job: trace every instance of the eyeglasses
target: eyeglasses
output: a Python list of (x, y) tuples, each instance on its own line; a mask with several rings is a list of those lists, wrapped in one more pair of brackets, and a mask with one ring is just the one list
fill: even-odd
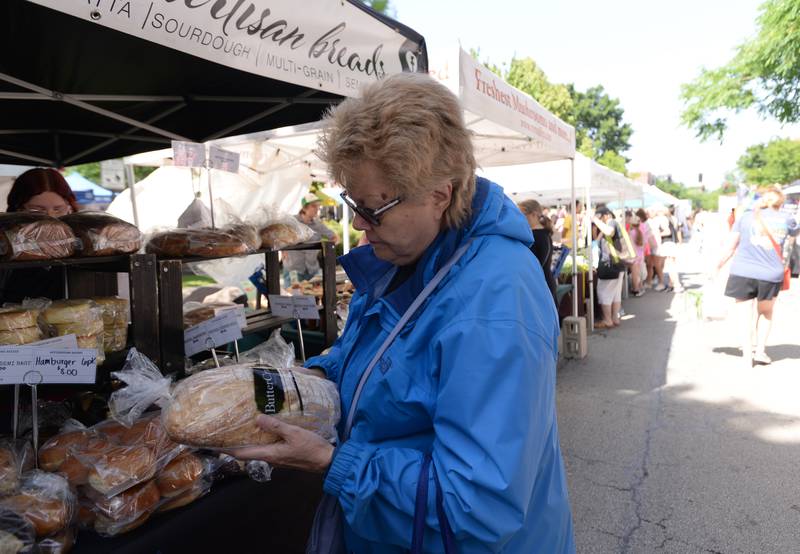
[(403, 200), (400, 196), (390, 201), (377, 209), (372, 209), (360, 206), (344, 191), (340, 195), (342, 199), (352, 210), (363, 218), (372, 226), (379, 227), (381, 217), (392, 208), (400, 204)]
[(36, 206), (26, 207), (25, 210), (31, 213), (47, 215), (51, 215), (55, 217), (59, 217), (71, 213), (71, 207), (68, 205), (64, 205), (51, 208), (45, 208), (40, 206)]

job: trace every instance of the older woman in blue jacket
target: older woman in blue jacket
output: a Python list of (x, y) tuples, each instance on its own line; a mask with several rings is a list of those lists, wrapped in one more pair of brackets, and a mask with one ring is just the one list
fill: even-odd
[[(327, 354), (309, 359), (306, 365), (339, 385), (343, 415), (336, 448), (312, 433), (262, 415), (258, 424), (282, 437), (278, 444), (239, 451), (241, 456), (264, 459), (276, 465), (325, 472), (324, 491), (337, 501), (344, 520), (344, 539), (348, 553), (406, 553), (411, 547), (416, 512), (425, 551), (442, 552), (444, 532), (460, 553), (568, 553), (574, 551), (571, 518), (556, 419), (555, 380), (558, 329), (557, 316), (542, 270), (529, 248), (533, 237), (523, 215), (497, 185), (475, 176), (476, 162), (459, 103), (453, 94), (427, 76), (403, 74), (366, 87), (361, 97), (346, 100), (329, 113), (320, 151), (334, 179), (345, 187), (343, 197), (355, 212), (354, 226), (364, 231), (370, 242), (340, 259), (356, 289), (346, 329)], [(412, 305), (427, 286), (429, 295), (419, 307)], [(387, 337), (397, 327), (396, 337), (387, 345)]]

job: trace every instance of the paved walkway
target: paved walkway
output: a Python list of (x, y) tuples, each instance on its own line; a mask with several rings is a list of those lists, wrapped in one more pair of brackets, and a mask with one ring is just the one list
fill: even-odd
[[(732, 320), (709, 322), (698, 320), (690, 294), (649, 293), (622, 303), (628, 315), (620, 328), (591, 335), (587, 359), (562, 363), (558, 376), (558, 409), (562, 447), (566, 463), (579, 553), (652, 552), (687, 553), (800, 553), (800, 281), (794, 279), (790, 293), (782, 293), (776, 309), (775, 324), (767, 351), (774, 364), (743, 369), (738, 344), (739, 331)], [(699, 274), (686, 279), (697, 287), (701, 282)], [(701, 266), (701, 259), (690, 259), (684, 266)]]

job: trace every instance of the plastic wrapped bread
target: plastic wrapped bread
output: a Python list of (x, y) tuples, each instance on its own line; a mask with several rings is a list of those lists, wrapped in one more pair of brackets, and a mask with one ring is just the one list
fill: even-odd
[(335, 438), (335, 428), (340, 416), (339, 398), (335, 385), (329, 381), (287, 369), (275, 369), (250, 365), (228, 366), (223, 368), (203, 371), (179, 382), (172, 388), (170, 378), (165, 378), (147, 358), (132, 350), (129, 355), (125, 370), (112, 374), (129, 385), (112, 394), (109, 405), (113, 416), (124, 422), (130, 418), (134, 419), (151, 404), (156, 403), (162, 408), (162, 420), (165, 430), (174, 441), (196, 447), (225, 448), (273, 443), (277, 440), (276, 436), (261, 429), (256, 423), (257, 415), (264, 414), (275, 416), (286, 422), (313, 431), (327, 439)]
[(97, 365), (102, 364), (105, 359), (105, 354), (103, 346), (104, 338), (103, 309), (90, 299), (71, 299), (52, 302), (42, 313), (42, 318), (54, 331), (57, 336), (75, 334), (78, 347), (84, 349), (93, 349), (97, 351)]
[(25, 517), (34, 527), (37, 537), (43, 537), (59, 533), (70, 525), (76, 512), (76, 499), (65, 479), (59, 475), (37, 470), (33, 470), (24, 474), (19, 492), (14, 495), (0, 498), (0, 508), (5, 508), (16, 512)]
[(92, 299), (99, 307), (102, 311), (102, 319), (104, 327), (103, 332), (103, 349), (105, 353), (115, 352), (123, 350), (127, 344), (128, 332), (128, 322), (130, 318), (130, 312), (128, 300), (123, 298), (113, 297), (97, 297)]
[(156, 509), (161, 501), (159, 491), (154, 481), (149, 481), (135, 486), (118, 495), (111, 497), (105, 497), (90, 490), (86, 490), (88, 499), (92, 502), (90, 509), (94, 512), (94, 530), (104, 536), (113, 536), (127, 532), (143, 524)]
[(40, 214), (22, 212), (0, 213), (0, 259), (18, 261), (55, 259), (68, 257), (74, 254), (78, 242), (73, 232), (69, 226), (55, 218)]
[(60, 217), (61, 221), (68, 225), (79, 240), (77, 250), (79, 256), (93, 257), (135, 253), (142, 247), (142, 235), (136, 226), (103, 212), (79, 212)]
[(314, 231), (309, 227), (299, 221), (295, 217), (288, 215), (281, 215), (270, 218), (260, 227), (260, 237), (263, 246), (275, 249), (279, 249), (308, 241), (312, 239), (314, 235)]
[(215, 257), (239, 255), (253, 252), (252, 244), (248, 244), (241, 233), (221, 230), (203, 229), (177, 229), (169, 231), (159, 232), (152, 235), (147, 243), (146, 251), (161, 257), (173, 258), (194, 257)]

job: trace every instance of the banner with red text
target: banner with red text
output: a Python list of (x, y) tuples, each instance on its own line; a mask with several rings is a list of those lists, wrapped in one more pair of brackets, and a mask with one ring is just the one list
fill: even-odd
[(163, 0), (27, 0), (34, 3), (195, 56), (233, 68), (274, 79), (346, 96), (356, 96), (361, 85), (404, 71), (418, 71), (421, 45), (408, 39), (367, 12), (347, 2), (337, 0)]
[(484, 166), (517, 164), (571, 158), (575, 157), (575, 130), (544, 108), (535, 100), (525, 93), (513, 87), (475, 60), (460, 48), (457, 60), (446, 55), (439, 57), (433, 52), (430, 58), (431, 74), (458, 94), (464, 108), (467, 124), (474, 133), (475, 152), (479, 163)]

